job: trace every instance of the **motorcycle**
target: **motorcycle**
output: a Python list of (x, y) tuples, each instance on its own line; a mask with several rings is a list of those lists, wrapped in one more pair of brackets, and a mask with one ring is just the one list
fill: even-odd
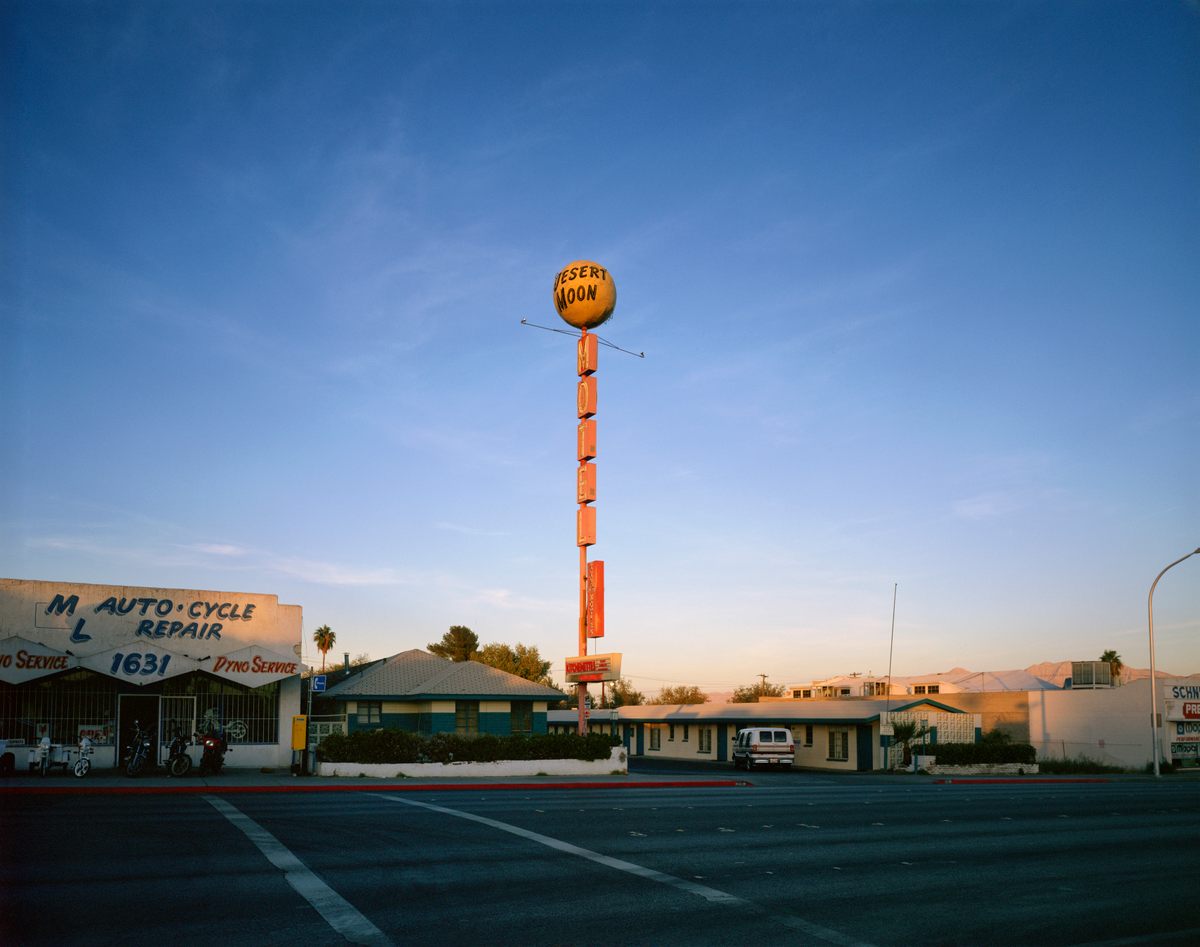
[(223, 734), (220, 730), (207, 732), (201, 739), (203, 750), (199, 770), (201, 776), (208, 774), (218, 775), (222, 768), (225, 754), (229, 751), (228, 743)]
[(193, 764), (188, 749), (190, 742), (182, 733), (177, 732), (175, 736), (169, 745), (166, 765), (169, 775), (179, 777), (185, 776), (191, 769)]
[(78, 747), (78, 757), (74, 764), (73, 769), (74, 775), (79, 778), (85, 777), (91, 769), (91, 757), (93, 753), (93, 744), (90, 738), (83, 736), (80, 740)]
[(126, 775), (130, 777), (136, 777), (144, 771), (150, 758), (152, 739), (151, 734), (143, 729), (139, 721), (135, 720), (134, 725), (135, 731), (131, 746), (126, 747), (130, 754), (125, 768)]

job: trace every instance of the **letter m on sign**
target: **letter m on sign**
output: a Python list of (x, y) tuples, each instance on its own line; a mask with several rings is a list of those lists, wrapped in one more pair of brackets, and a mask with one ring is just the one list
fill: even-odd
[(45, 614), (56, 614), (61, 616), (62, 614), (73, 615), (78, 602), (78, 596), (74, 595), (64, 598), (62, 594), (57, 594), (49, 605), (45, 608)]

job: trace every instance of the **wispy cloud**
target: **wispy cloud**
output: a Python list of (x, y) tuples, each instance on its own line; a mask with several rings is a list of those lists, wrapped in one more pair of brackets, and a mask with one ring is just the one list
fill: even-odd
[(228, 558), (238, 558), (247, 556), (249, 552), (246, 548), (232, 544), (208, 543), (198, 543), (181, 548), (194, 550), (209, 555)]
[(487, 530), (444, 521), (434, 523), (434, 529), (452, 532), (469, 536), (475, 536), (498, 537), (508, 535), (505, 531)]
[(501, 610), (542, 612), (547, 613), (558, 613), (570, 607), (566, 600), (550, 600), (516, 594), (509, 589), (491, 588), (493, 589), (479, 589), (475, 596), (476, 600), (484, 604)]
[(991, 519), (1008, 515), (1022, 508), (1024, 504), (1014, 495), (1000, 492), (990, 492), (954, 501), (952, 508), (954, 515), (963, 519), (974, 520)]

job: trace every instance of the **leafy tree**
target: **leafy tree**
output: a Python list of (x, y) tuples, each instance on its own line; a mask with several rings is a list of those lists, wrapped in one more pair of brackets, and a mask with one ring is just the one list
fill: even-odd
[(541, 659), (537, 646), (529, 646), (519, 643), (513, 646), (498, 642), (488, 644), (472, 656), (472, 660), (521, 677), (530, 681), (552, 687), (556, 686), (549, 674), (551, 661)]
[(700, 704), (708, 702), (709, 698), (695, 685), (680, 685), (663, 687), (654, 703), (662, 705), (689, 704)]
[(731, 703), (749, 703), (758, 702), (761, 697), (779, 697), (784, 695), (785, 689), (783, 685), (776, 685), (768, 682), (765, 675), (760, 675), (760, 680), (757, 684), (738, 687), (731, 698)]
[(431, 653), (456, 662), (461, 662), (469, 660), (478, 653), (479, 645), (478, 636), (467, 626), (453, 625), (443, 636), (442, 640), (428, 645), (427, 650)]
[(325, 671), (325, 661), (327, 653), (331, 650), (336, 641), (336, 633), (327, 625), (322, 625), (314, 632), (313, 639), (322, 656), (322, 675)]
[(616, 681), (607, 682), (602, 689), (600, 707), (608, 709), (617, 707), (642, 705), (646, 702), (645, 695), (635, 689), (630, 681), (622, 678)]
[(1113, 681), (1116, 683), (1119, 679), (1124, 667), (1123, 661), (1117, 651), (1109, 649), (1103, 652), (1099, 659), (1101, 661), (1109, 664)]

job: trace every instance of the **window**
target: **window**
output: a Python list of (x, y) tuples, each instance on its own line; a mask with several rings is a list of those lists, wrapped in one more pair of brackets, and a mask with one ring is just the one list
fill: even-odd
[(926, 685), (915, 685), (912, 693), (922, 695), (926, 693)]
[(936, 684), (932, 684), (928, 686), (927, 693), (930, 694), (936, 694), (940, 693), (940, 685)]
[(847, 697), (851, 695), (851, 689), (847, 687), (848, 688), (840, 688), (839, 696)]
[(698, 752), (704, 754), (708, 754), (712, 752), (712, 729), (708, 727), (701, 727), (698, 732)]
[(673, 742), (675, 738), (675, 724), (668, 724), (668, 742)]
[(689, 742), (689, 725), (684, 723), (683, 728), (683, 733), (682, 742)]
[(805, 725), (804, 745), (810, 747), (813, 745), (814, 729), (812, 724)]
[(656, 751), (661, 749), (661, 729), (658, 727), (652, 727), (650, 730), (650, 750)]
[(828, 759), (832, 761), (845, 761), (849, 759), (848, 736), (848, 731), (841, 729), (831, 729), (829, 732), (829, 750)]
[(533, 701), (513, 701), (510, 705), (510, 731), (515, 734), (521, 733), (525, 734), (532, 733), (533, 727)]
[(357, 716), (359, 725), (380, 725), (382, 722), (382, 703), (379, 701), (358, 701), (357, 706)]
[(456, 701), (455, 708), (455, 733), (461, 735), (477, 735), (479, 730), (479, 701)]

